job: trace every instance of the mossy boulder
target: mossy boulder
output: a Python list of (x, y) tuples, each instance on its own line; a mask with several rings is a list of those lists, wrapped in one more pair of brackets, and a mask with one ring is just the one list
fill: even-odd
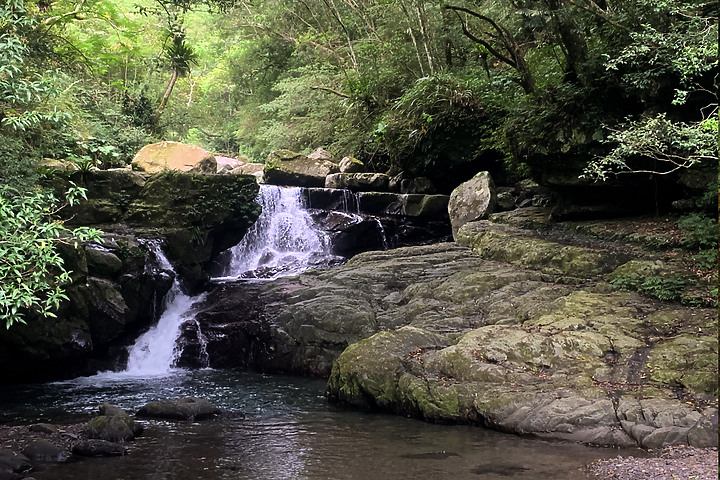
[(402, 403), (398, 388), (398, 379), (403, 374), (405, 358), (420, 351), (424, 348), (436, 348), (447, 345), (447, 340), (436, 334), (412, 327), (403, 327), (397, 330), (382, 332), (352, 345), (346, 349), (336, 362), (328, 382), (328, 387), (334, 398), (341, 403), (362, 407), (375, 406), (386, 409), (395, 408)]
[(170, 141), (161, 142), (144, 146), (135, 156), (132, 161), (132, 169), (154, 174), (167, 170), (208, 174), (214, 174), (217, 170), (217, 161), (211, 153), (197, 146)]
[(519, 229), (497, 225), (493, 225), (486, 221), (466, 223), (457, 233), (456, 239), (457, 243), (471, 248), (484, 259), (506, 262), (525, 268), (533, 269), (566, 281), (576, 281), (594, 277), (609, 273), (630, 259), (630, 254), (623, 252), (618, 252), (602, 248), (593, 248), (561, 243), (531, 236)]
[(207, 279), (206, 266), (214, 256), (240, 241), (259, 213), (259, 207), (254, 201), (259, 188), (254, 177), (235, 175), (191, 175), (167, 171), (150, 178), (140, 193), (131, 203), (122, 221), (140, 231), (146, 231), (149, 236), (164, 238), (170, 260), (177, 265), (180, 274), (192, 287)]
[[(93, 170), (85, 172), (76, 172), (68, 178), (77, 185), (86, 188), (87, 200), (79, 202), (62, 210), (61, 214), (65, 216), (70, 224), (82, 226), (114, 223), (120, 221), (125, 214), (130, 203), (139, 193), (145, 184), (148, 174), (127, 169), (113, 169), (109, 170)], [(63, 191), (67, 189), (68, 184), (63, 181), (58, 183)]]
[(85, 435), (90, 439), (98, 439), (113, 442), (122, 442), (132, 440), (143, 432), (143, 427), (132, 419), (129, 415), (113, 415), (109, 416), (101, 415), (90, 420), (86, 425), (84, 431)]

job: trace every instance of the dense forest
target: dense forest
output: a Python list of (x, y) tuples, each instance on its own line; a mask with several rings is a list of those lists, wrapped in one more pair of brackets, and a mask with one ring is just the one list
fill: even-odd
[(311, 151), (318, 147), (358, 157), (376, 171), (403, 171), (456, 181), (490, 165), (517, 176), (531, 175), (556, 162), (584, 162), (585, 174), (601, 178), (611, 171), (625, 168), (665, 172), (717, 157), (717, 0), (531, 0), (477, 1), (391, 0), (265, 0), (249, 2), (229, 0), (127, 0), (112, 2), (93, 0), (9, 0), (0, 9), (0, 155), (5, 182), (28, 173), (27, 166), (43, 158), (60, 158), (102, 168), (125, 166), (142, 145), (160, 139), (198, 144), (218, 154), (263, 160), (273, 148)]
[[(445, 193), (480, 170), (489, 170), (507, 180), (541, 176), (547, 170), (560, 169), (601, 182), (623, 171), (667, 173), (702, 163), (717, 164), (718, 1), (709, 0), (204, 0), (6, 0), (0, 7), (0, 160), (3, 228), (18, 259), (3, 266), (5, 274), (28, 257), (28, 246), (38, 239), (36, 257), (50, 256), (41, 240), (56, 233), (41, 232), (19, 240), (19, 232), (53, 212), (48, 194), (33, 189), (48, 171), (49, 160), (73, 161), (79, 169), (125, 167), (142, 145), (161, 140), (176, 140), (201, 146), (217, 154), (262, 161), (273, 149), (284, 148), (309, 153), (320, 146), (337, 155), (354, 155), (370, 170), (430, 177)], [(42, 285), (42, 271), (19, 297), (2, 298), (6, 316)], [(23, 219), (16, 212), (35, 212)]]

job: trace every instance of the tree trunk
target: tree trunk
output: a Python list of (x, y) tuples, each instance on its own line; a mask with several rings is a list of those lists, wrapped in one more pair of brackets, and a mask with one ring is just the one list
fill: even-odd
[(160, 117), (163, 111), (172, 92), (176, 82), (179, 76), (179, 72), (177, 69), (173, 69), (171, 77), (165, 92), (164, 93), (157, 111), (157, 117)]

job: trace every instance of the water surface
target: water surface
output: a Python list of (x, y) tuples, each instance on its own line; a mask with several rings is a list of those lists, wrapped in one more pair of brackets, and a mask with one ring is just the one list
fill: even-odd
[(143, 436), (128, 444), (130, 451), (126, 457), (84, 460), (50, 468), (32, 475), (38, 480), (122, 480), (273, 479), (454, 479), (519, 480), (540, 479), (575, 480), (585, 478), (583, 466), (597, 458), (615, 457), (619, 451), (521, 438), (475, 427), (435, 425), (402, 417), (342, 410), (329, 405), (324, 396), (326, 382), (322, 380), (211, 370), (189, 371), (177, 370), (166, 376), (144, 377), (113, 373), (70, 381), (5, 389), (0, 399), (0, 423), (10, 423), (82, 421), (95, 412), (99, 403), (105, 401), (118, 405), (132, 412), (148, 401), (163, 398), (193, 395), (209, 399), (226, 412), (218, 419), (195, 423), (142, 420), (147, 430)]

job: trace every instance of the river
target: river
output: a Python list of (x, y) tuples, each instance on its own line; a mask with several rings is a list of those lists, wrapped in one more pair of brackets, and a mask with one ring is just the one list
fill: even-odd
[(191, 395), (209, 399), (225, 412), (218, 418), (198, 423), (142, 420), (146, 430), (144, 435), (127, 444), (130, 453), (124, 457), (83, 460), (51, 467), (32, 476), (37, 480), (193, 480), (248, 479), (265, 480), (296, 479), (467, 479), (502, 480), (541, 479), (574, 480), (586, 478), (583, 467), (594, 459), (614, 457), (621, 451), (523, 438), (471, 426), (436, 425), (402, 417), (345, 410), (329, 405), (324, 396), (325, 380), (205, 369), (189, 371), (176, 370), (166, 375), (144, 378), (125, 374), (109, 373), (70, 381), (5, 388), (0, 405), (1, 423), (64, 422), (84, 421), (97, 411), (97, 405), (103, 401), (113, 403), (133, 412), (141, 405), (153, 399)]

